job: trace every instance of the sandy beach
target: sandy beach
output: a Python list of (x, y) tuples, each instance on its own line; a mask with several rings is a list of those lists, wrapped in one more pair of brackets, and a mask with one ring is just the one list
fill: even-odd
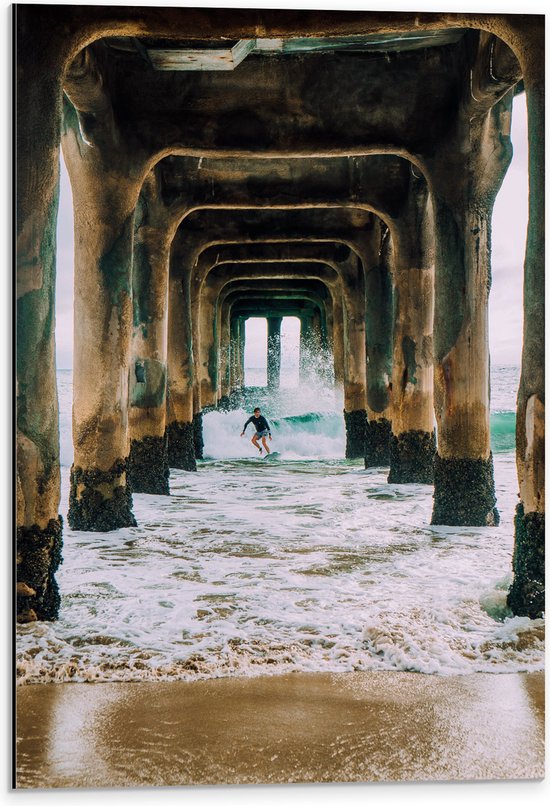
[(476, 675), (445, 677), (398, 672), (335, 674), (295, 674), (185, 682), (83, 684), (76, 683), (23, 686), (17, 693), (17, 788), (179, 786), (195, 784), (256, 783), (537, 779), (544, 776), (544, 673)]

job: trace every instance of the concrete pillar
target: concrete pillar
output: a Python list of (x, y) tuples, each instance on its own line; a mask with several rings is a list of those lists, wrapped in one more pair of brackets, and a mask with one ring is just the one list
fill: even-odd
[(433, 395), (433, 299), (434, 277), (433, 226), (428, 190), (424, 179), (415, 179), (411, 184), (411, 195), (407, 211), (403, 212), (395, 227), (394, 308), (394, 331), (391, 414), (392, 430), (389, 483), (433, 483), (433, 465), (435, 450)]
[(321, 359), (321, 379), (325, 386), (330, 387), (334, 386), (335, 382), (334, 362), (334, 327), (333, 308), (332, 304), (319, 305), (318, 311), (319, 317), (319, 351)]
[(327, 318), (325, 310), (318, 306), (314, 307), (312, 319), (312, 337), (311, 346), (316, 358), (316, 372), (317, 380), (327, 386), (332, 384), (334, 379), (333, 370), (333, 366), (334, 362), (332, 353), (329, 349), (328, 342), (328, 337)]
[(81, 111), (79, 118), (73, 105), (66, 103), (63, 139), (63, 149), (73, 191), (75, 235), (74, 370), (73, 428), (74, 462), (72, 467), (68, 519), (72, 529), (105, 531), (135, 524), (127, 475), (129, 448), (128, 421), (128, 391), (132, 320), (132, 267), (134, 232), (134, 213), (140, 190), (139, 171), (127, 149), (122, 148), (109, 100), (103, 93), (101, 81), (85, 54), (77, 59), (75, 76), (70, 70), (64, 90)]
[(203, 419), (203, 411), (195, 411), (193, 418), (193, 445), (196, 459), (204, 459)]
[(231, 341), (230, 364), (231, 372), (230, 393), (233, 394), (240, 392), (242, 385), (239, 381), (239, 332), (240, 328), (239, 319), (233, 316), (230, 323)]
[(326, 333), (323, 337), (324, 323), (322, 317), (320, 308), (314, 307), (312, 315), (311, 327), (312, 347), (317, 352), (322, 348), (324, 339), (326, 342)]
[(363, 276), (363, 268), (359, 266), (357, 272), (357, 288), (346, 289), (344, 293), (344, 413), (346, 432), (346, 445), (345, 454), (346, 458), (363, 458), (365, 449), (366, 407), (366, 343), (365, 320), (365, 300)]
[(168, 311), (168, 401), (167, 424), (168, 462), (170, 467), (191, 471), (196, 471), (193, 378), (193, 356), (190, 302), (190, 273), (175, 271), (178, 267), (171, 266), (169, 284)]
[(164, 210), (154, 176), (149, 176), (143, 187), (138, 208), (134, 249), (133, 281), (133, 315), (132, 358), (129, 381), (129, 413), (130, 451), (128, 469), (128, 481), (133, 492), (169, 495), (169, 469), (167, 451), (166, 416), (167, 357), (167, 306), (170, 242), (163, 214)]
[(133, 204), (126, 204), (125, 194), (120, 194), (115, 207), (114, 198), (97, 200), (97, 206), (82, 199), (72, 186), (75, 205), (75, 312), (74, 363), (74, 394), (73, 417), (74, 462), (71, 472), (71, 487), (68, 519), (72, 529), (105, 531), (135, 524), (131, 495), (126, 476), (129, 449), (128, 436), (128, 381), (132, 320), (131, 273), (133, 238)]
[(366, 374), (367, 396), (367, 420), (365, 430), (365, 467), (382, 467), (390, 465), (391, 423), (391, 390), (393, 335), (392, 243), (388, 227), (378, 219), (373, 237), (378, 245), (374, 253), (369, 249), (371, 260), (364, 259), (365, 269), (366, 322), (366, 349), (367, 353)]
[(343, 387), (344, 383), (344, 326), (343, 317), (342, 294), (337, 292), (335, 288), (333, 295), (333, 327), (332, 331), (333, 353), (334, 379), (335, 386)]
[(267, 386), (271, 389), (278, 389), (280, 385), (281, 355), (281, 329), (282, 317), (271, 316), (267, 318)]
[(434, 340), (435, 403), (438, 443), (434, 464), (434, 495), (433, 524), (480, 526), (498, 524), (490, 439), (488, 320), (488, 297), (490, 285), (490, 229), (493, 204), (511, 157), (509, 130), (512, 96), (510, 92), (486, 113), (461, 117), (452, 138), (431, 166), (431, 184), (436, 238)]
[(18, 29), (16, 177), (17, 319), (16, 407), (17, 419), (17, 537), (16, 550), (17, 572), (17, 621), (56, 620), (60, 602), (55, 573), (61, 561), (62, 537), (62, 520), (58, 513), (60, 493), (59, 427), (55, 356), (55, 264), (59, 174), (59, 148), (62, 88), (60, 83), (61, 64), (52, 63), (46, 42), (39, 48), (29, 46), (27, 38), (32, 33), (23, 22), (23, 14)]
[[(335, 293), (333, 298), (332, 325), (332, 339), (334, 346), (334, 354), (329, 350), (328, 345), (326, 316), (317, 305), (310, 311), (300, 316), (299, 383), (310, 384), (332, 384), (334, 381), (348, 389), (348, 394), (354, 395), (349, 384), (353, 381), (346, 382), (345, 377), (351, 378), (353, 371), (348, 372), (346, 377), (345, 362), (350, 360), (350, 355), (344, 348), (345, 331), (342, 302)], [(345, 418), (350, 428), (349, 434), (355, 433), (355, 415), (345, 409)], [(357, 438), (349, 436), (352, 441)]]
[(524, 273), (524, 298), (523, 345), (521, 375), (517, 406), (516, 435), (516, 457), (520, 497), (515, 516), (515, 543), (513, 561), (514, 580), (508, 595), (508, 604), (516, 615), (541, 617), (544, 611), (545, 500), (544, 489), (545, 414), (544, 285), (545, 200), (544, 189), (545, 133), (544, 124), (545, 99), (544, 80), (544, 29), (541, 23), (537, 35), (528, 42), (522, 59), (524, 81), (527, 98), (529, 153), (529, 215)]
[(197, 381), (199, 388), (200, 410), (215, 408), (218, 402), (219, 360), (219, 324), (216, 313), (218, 289), (210, 285), (206, 282), (202, 282), (196, 290), (197, 304), (193, 306), (193, 312), (199, 318), (194, 327), (195, 338), (194, 343), (199, 359), (196, 363)]
[(219, 374), (219, 407), (230, 408), (231, 376), (231, 342), (230, 319), (230, 311), (228, 306), (222, 305), (219, 313), (220, 317), (220, 325), (219, 329), (220, 333), (219, 342), (220, 369)]

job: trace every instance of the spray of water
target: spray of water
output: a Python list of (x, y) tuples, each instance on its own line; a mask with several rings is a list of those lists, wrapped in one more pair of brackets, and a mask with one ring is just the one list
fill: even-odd
[[(271, 417), (269, 405), (261, 407), (271, 426), (273, 439), (269, 444), (270, 449), (279, 453), (281, 459), (289, 460), (304, 459), (342, 459), (344, 455), (345, 439), (343, 418), (341, 413), (323, 411)], [(259, 456), (257, 450), (251, 445), (250, 440), (254, 433), (253, 425), (249, 425), (245, 436), (241, 438), (240, 433), (245, 422), (252, 413), (251, 409), (240, 408), (226, 413), (215, 411), (205, 415), (203, 422), (204, 436), (204, 459), (242, 459)]]

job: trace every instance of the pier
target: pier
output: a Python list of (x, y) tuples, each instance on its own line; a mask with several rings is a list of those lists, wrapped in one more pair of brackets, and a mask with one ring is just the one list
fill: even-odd
[[(299, 317), (302, 355), (331, 355), (331, 381), (343, 388), (347, 459), (364, 459), (366, 467), (387, 467), (391, 484), (434, 484), (433, 525), (480, 526), (499, 525), (490, 442), (488, 304), (491, 281), (491, 218), (494, 203), (512, 156), (510, 130), (513, 96), (525, 91), (528, 110), (529, 164), (529, 216), (524, 268), (524, 324), (521, 378), (517, 404), (516, 456), (519, 494), (509, 606), (515, 614), (539, 618), (544, 607), (544, 17), (532, 15), (251, 10), (17, 5), (17, 621), (56, 620), (61, 601), (55, 575), (63, 556), (58, 411), (55, 365), (56, 230), (60, 158), (66, 162), (73, 192), (75, 229), (74, 455), (67, 520), (72, 530), (110, 531), (136, 524), (132, 493), (170, 494), (170, 467), (194, 473), (202, 456), (203, 412), (234, 406), (243, 390), (246, 318), (264, 316), (268, 323), (268, 388), (277, 389), (280, 382), (280, 326), (285, 316)], [(301, 380), (307, 384), (311, 361), (302, 361)]]

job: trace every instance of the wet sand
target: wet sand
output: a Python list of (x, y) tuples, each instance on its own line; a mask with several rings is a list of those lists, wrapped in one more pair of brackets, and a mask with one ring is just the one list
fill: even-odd
[(175, 786), (194, 784), (378, 781), (410, 781), (536, 779), (544, 776), (544, 673), (440, 677), (402, 672), (291, 675), (160, 683), (48, 684), (22, 687), (17, 694), (17, 742), (18, 788)]

